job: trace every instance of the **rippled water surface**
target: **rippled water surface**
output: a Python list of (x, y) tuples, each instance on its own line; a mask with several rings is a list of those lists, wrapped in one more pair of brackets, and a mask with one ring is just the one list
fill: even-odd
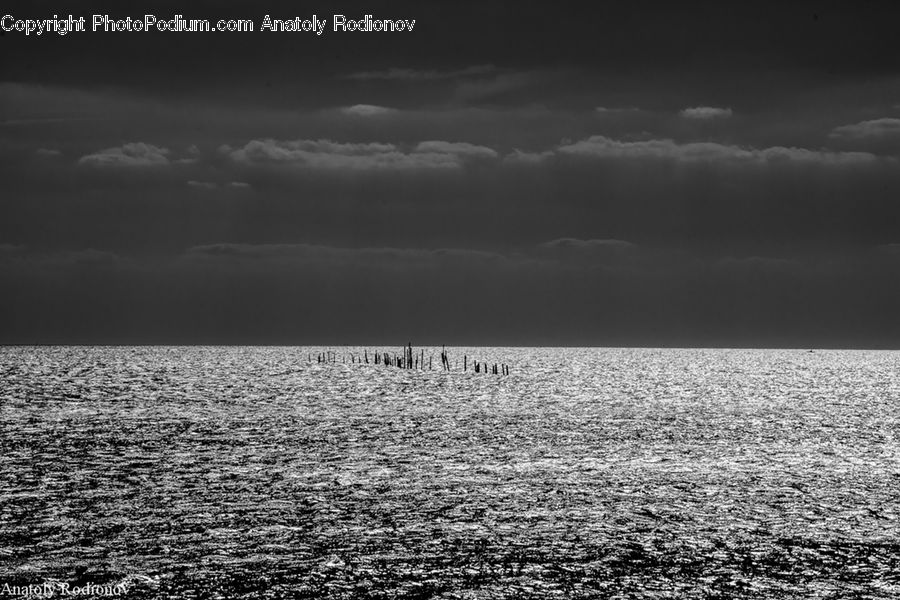
[[(337, 364), (318, 365), (315, 348), (172, 348), (0, 347), (0, 586), (58, 581), (126, 584), (129, 597), (442, 598), (900, 598), (900, 352), (605, 349), (450, 349), (453, 372), (405, 370), (340, 362), (349, 349), (337, 349)], [(461, 372), (456, 366), (463, 354), (513, 365), (509, 377)]]

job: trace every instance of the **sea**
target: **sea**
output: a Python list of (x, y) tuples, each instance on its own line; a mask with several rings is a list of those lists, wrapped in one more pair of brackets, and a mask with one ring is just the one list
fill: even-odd
[[(388, 347), (0, 347), (0, 595), (19, 596), (38, 585), (57, 598), (74, 591), (132, 598), (472, 598), (860, 598), (900, 599), (900, 353), (888, 351), (607, 348), (447, 348), (450, 371), (441, 369), (440, 347), (414, 348), (420, 369), (374, 364), (375, 352), (403, 355), (399, 345)], [(492, 373), (494, 364), (509, 366), (509, 375)], [(492, 368), (474, 373), (474, 360)]]

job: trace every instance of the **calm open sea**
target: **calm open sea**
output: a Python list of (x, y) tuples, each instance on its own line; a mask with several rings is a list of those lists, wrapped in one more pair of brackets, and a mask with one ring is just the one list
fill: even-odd
[[(317, 364), (318, 348), (278, 347), (0, 347), (0, 586), (50, 582), (125, 584), (128, 597), (443, 598), (591, 597), (607, 598), (900, 598), (900, 352), (742, 350), (489, 348), (449, 349), (454, 371), (416, 371), (340, 362), (353, 349), (337, 348), (337, 364)], [(460, 372), (463, 355), (512, 365), (509, 377)]]

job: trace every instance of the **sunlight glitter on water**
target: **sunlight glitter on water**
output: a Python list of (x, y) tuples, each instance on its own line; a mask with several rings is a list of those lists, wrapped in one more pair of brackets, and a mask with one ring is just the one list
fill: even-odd
[[(401, 598), (608, 597), (643, 598), (900, 596), (900, 353), (852, 351), (481, 348), (450, 349), (453, 371), (409, 371), (362, 364), (316, 364), (316, 348), (178, 347), (174, 348), (7, 347), (0, 350), (0, 582), (33, 584), (52, 578), (71, 582), (128, 583), (134, 597), (346, 597)], [(509, 377), (461, 372), (457, 366), (463, 355), (513, 365)]]

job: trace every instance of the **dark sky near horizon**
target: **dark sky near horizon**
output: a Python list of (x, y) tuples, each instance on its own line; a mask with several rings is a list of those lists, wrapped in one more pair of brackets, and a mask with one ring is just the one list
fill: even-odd
[[(2, 33), (0, 42), (0, 343), (393, 343), (472, 344), (810, 346), (900, 347), (900, 42), (895, 32), (900, 10), (887, 2), (696, 3), (602, 2), (204, 2), (57, 2), (9, 2), (0, 11), (19, 19), (90, 15), (252, 19), (257, 31), (244, 33)], [(416, 19), (412, 33), (332, 32), (333, 16)], [(318, 17), (329, 22), (324, 35), (259, 31), (266, 14), (275, 19)]]

